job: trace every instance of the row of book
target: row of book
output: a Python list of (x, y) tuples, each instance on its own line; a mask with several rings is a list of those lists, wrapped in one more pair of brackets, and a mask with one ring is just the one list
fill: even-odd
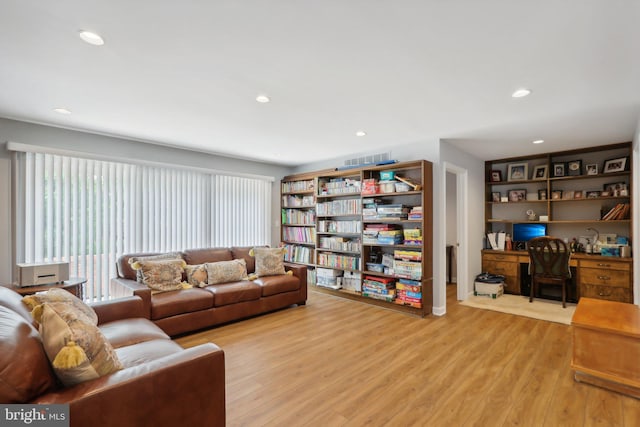
[(366, 297), (418, 308), (422, 308), (422, 295), (421, 282), (407, 279), (400, 279), (396, 282), (394, 279), (371, 276), (365, 276), (362, 285), (362, 295)]
[(303, 224), (314, 225), (316, 220), (315, 215), (315, 211), (311, 209), (310, 210), (288, 209), (282, 209), (281, 214), (282, 224)]
[(319, 246), (324, 249), (330, 249), (334, 250), (356, 252), (360, 252), (361, 248), (361, 243), (360, 239), (352, 239), (343, 237), (333, 236), (321, 236), (319, 239)]
[(313, 190), (314, 186), (314, 180), (307, 180), (303, 181), (282, 182), (282, 192), (285, 193), (294, 192), (309, 191)]
[(317, 215), (361, 215), (361, 199), (344, 199), (342, 200), (335, 200), (327, 202), (319, 203), (316, 206)]
[(326, 182), (322, 182), (320, 185), (320, 195), (348, 194), (361, 192), (361, 183), (359, 180), (355, 180), (346, 178), (336, 178)]
[(355, 256), (342, 255), (329, 253), (318, 253), (317, 258), (317, 263), (319, 266), (323, 266), (341, 269), (356, 270), (360, 270), (360, 258)]
[(314, 227), (283, 227), (283, 240), (291, 242), (310, 243), (315, 243), (316, 235)]
[(361, 233), (361, 221), (340, 221), (326, 220), (322, 220), (318, 222), (318, 232), (335, 233)]
[(312, 264), (314, 259), (314, 249), (310, 247), (286, 244), (283, 246), (285, 250), (284, 256), (284, 260), (288, 262), (302, 263), (307, 264)]
[(602, 216), (602, 220), (620, 220), (629, 219), (631, 205), (628, 203), (619, 203), (609, 210), (606, 214)]
[(289, 195), (282, 195), (282, 205), (285, 207), (313, 207), (315, 203), (314, 196)]

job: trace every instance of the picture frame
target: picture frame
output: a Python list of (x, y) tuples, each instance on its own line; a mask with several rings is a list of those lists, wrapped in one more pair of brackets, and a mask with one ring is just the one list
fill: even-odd
[(493, 192), (491, 193), (492, 197), (492, 202), (497, 203), (499, 203), (501, 200), (501, 193), (499, 192)]
[(582, 160), (575, 160), (567, 162), (567, 175), (570, 176), (580, 176), (582, 173)]
[(596, 198), (600, 197), (601, 192), (599, 191), (587, 191), (585, 195), (586, 198)]
[(501, 182), (502, 180), (502, 174), (500, 170), (491, 170), (490, 175), (490, 182)]
[(587, 164), (585, 167), (586, 176), (587, 175), (598, 175), (598, 164), (596, 163), (592, 164)]
[(551, 194), (551, 199), (554, 200), (558, 200), (562, 199), (563, 194), (563, 190), (553, 190)]
[(574, 199), (582, 199), (583, 197), (583, 191), (581, 190), (576, 190), (574, 194)]
[(544, 164), (546, 165), (539, 165), (535, 166), (533, 172), (532, 179), (538, 180), (542, 180), (547, 179), (548, 173), (548, 165)]
[(557, 163), (553, 163), (553, 177), (564, 177), (565, 175), (565, 166), (566, 166), (564, 162), (555, 162)]
[(547, 200), (547, 190), (545, 189), (539, 189), (538, 192), (538, 199), (541, 200)]
[[(628, 184), (625, 182), (617, 182), (615, 183), (608, 183), (603, 185), (603, 193), (607, 191), (609, 196), (619, 197), (622, 196), (628, 196)], [(601, 196), (603, 196), (602, 194), (601, 192)]]
[(626, 170), (627, 160), (628, 162), (628, 156), (624, 156), (618, 158), (610, 159), (605, 161), (603, 167), (603, 173), (609, 173), (622, 172)]
[(528, 179), (528, 163), (524, 162), (522, 163), (516, 163), (508, 165), (508, 169), (507, 180), (510, 181), (522, 181)]
[(526, 189), (514, 189), (508, 191), (508, 196), (509, 202), (518, 202), (525, 201), (526, 199), (526, 193), (527, 193)]
[(562, 199), (574, 199), (575, 191), (573, 190), (563, 191)]

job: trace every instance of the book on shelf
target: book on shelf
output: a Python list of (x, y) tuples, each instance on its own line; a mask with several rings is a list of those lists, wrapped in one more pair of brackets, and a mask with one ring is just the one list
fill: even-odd
[(619, 220), (628, 219), (629, 214), (630, 210), (630, 203), (618, 203), (606, 213), (602, 216), (602, 220)]

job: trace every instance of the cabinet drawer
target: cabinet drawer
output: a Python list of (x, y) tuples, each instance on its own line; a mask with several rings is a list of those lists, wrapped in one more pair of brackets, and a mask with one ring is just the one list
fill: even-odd
[(521, 292), (519, 284), (519, 279), (515, 276), (511, 276), (507, 275), (506, 277), (505, 275), (504, 289), (505, 293), (514, 294), (519, 295)]
[(632, 303), (631, 292), (629, 288), (606, 286), (587, 284), (582, 284), (580, 287), (580, 296), (583, 297), (601, 299), (628, 303)]
[(514, 262), (509, 262), (493, 261), (483, 260), (483, 271), (488, 272), (493, 274), (497, 274), (507, 276), (519, 276), (519, 264)]
[(589, 268), (581, 268), (579, 271), (579, 279), (581, 284), (600, 285), (627, 288), (631, 287), (630, 271), (613, 270)]
[(631, 271), (631, 263), (627, 262), (612, 261), (592, 260), (580, 260), (580, 267), (598, 269), (602, 270), (605, 269), (612, 270)]
[(512, 255), (496, 253), (484, 253), (482, 257), (483, 261), (497, 261), (517, 263), (518, 259), (517, 255)]

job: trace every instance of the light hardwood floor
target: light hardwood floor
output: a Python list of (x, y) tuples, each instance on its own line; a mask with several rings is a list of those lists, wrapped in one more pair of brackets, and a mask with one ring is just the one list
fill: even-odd
[(416, 426), (640, 426), (640, 401), (588, 385), (574, 382), (570, 369), (571, 337), (569, 326), (458, 305), (455, 299), (455, 286), (448, 286), (447, 316), (429, 316), (422, 319), (376, 307), (311, 291), (306, 306), (291, 308), (176, 339), (184, 348), (211, 341), (224, 348), (226, 359), (227, 426), (359, 426), (363, 425)]

